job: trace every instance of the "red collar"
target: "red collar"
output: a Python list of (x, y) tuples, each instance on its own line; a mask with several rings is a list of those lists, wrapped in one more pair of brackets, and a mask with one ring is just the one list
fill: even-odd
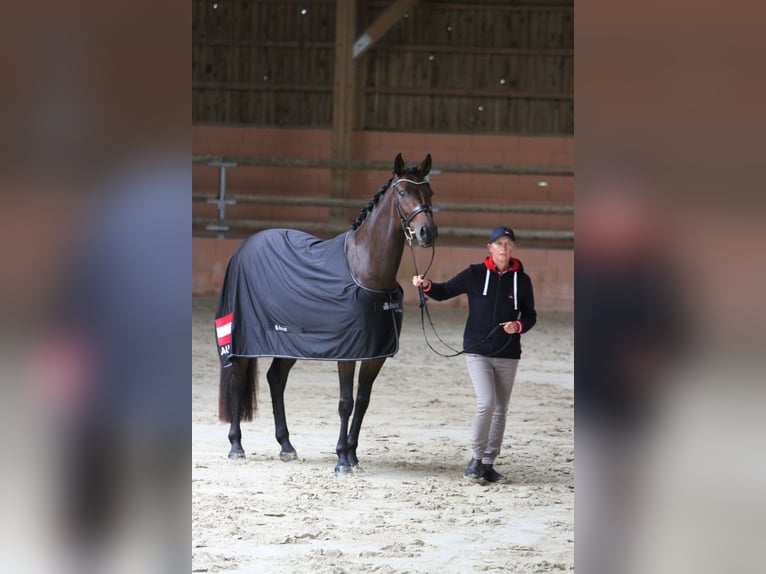
[(491, 256), (487, 256), (484, 261), (485, 267), (490, 270), (496, 272), (501, 275), (507, 272), (512, 271), (516, 271), (519, 269), (520, 265), (519, 261), (511, 257), (509, 263), (509, 267), (501, 271), (496, 266)]

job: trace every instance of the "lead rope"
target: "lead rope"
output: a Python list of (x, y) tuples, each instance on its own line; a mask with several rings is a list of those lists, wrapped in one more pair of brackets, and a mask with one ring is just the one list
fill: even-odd
[[(426, 297), (423, 291), (422, 287), (418, 287), (421, 313), (421, 325), (424, 338), (427, 346), (436, 354), (445, 358), (452, 358), (468, 352), (488, 341), (501, 326), (498, 324), (489, 332), (487, 336), (475, 345), (461, 351), (455, 349), (445, 342), (439, 335), (435, 328), (426, 303)], [(454, 353), (451, 354), (444, 354), (433, 347), (428, 339), (425, 327), (425, 317), (427, 317), (431, 328), (437, 339), (446, 347)], [(415, 274), (424, 277), (430, 269), (435, 256), (435, 246), (432, 246), (432, 254), (428, 265), (425, 271), (422, 275), (418, 272), (417, 263), (414, 252), (414, 249), (410, 242), (410, 250), (412, 255)], [(510, 334), (508, 340), (501, 348), (489, 355), (492, 356), (500, 352), (507, 347), (511, 340)]]

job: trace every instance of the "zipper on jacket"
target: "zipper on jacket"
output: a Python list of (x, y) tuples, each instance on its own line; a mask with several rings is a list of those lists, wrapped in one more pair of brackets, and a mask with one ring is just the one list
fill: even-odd
[[(493, 308), (491, 316), (491, 322), (489, 326), (490, 329), (494, 329), (497, 323), (499, 323), (497, 316), (497, 305), (499, 301), (502, 291), (502, 274), (497, 275), (498, 278), (496, 292), (493, 304)], [(494, 353), (494, 336), (489, 340), (490, 346), (489, 354)]]

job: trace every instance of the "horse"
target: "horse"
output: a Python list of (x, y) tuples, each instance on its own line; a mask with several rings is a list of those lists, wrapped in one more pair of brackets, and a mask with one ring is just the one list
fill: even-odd
[[(336, 446), (336, 475), (361, 470), (357, 454), (360, 429), (369, 405), (372, 387), (387, 357), (396, 354), (401, 323), (403, 290), (396, 280), (405, 244), (432, 248), (439, 232), (434, 222), (431, 203), (432, 193), (428, 177), (431, 167), (430, 153), (420, 164), (407, 167), (401, 153), (394, 160), (393, 174), (360, 211), (350, 230), (325, 241), (296, 230), (267, 230), (254, 234), (240, 246), (229, 261), (215, 320), (221, 370), (219, 389), (219, 419), (229, 423), (230, 459), (245, 458), (240, 421), (251, 421), (257, 407), (257, 357), (273, 357), (267, 373), (275, 426), (275, 437), (281, 448), (279, 457), (284, 463), (298, 458), (290, 439), (283, 396), (290, 370), (298, 359), (338, 360), (340, 432)], [(318, 295), (337, 283), (337, 294), (320, 301)], [(357, 361), (360, 365), (356, 400), (352, 394)], [(266, 300), (275, 307), (264, 312), (258, 306)], [(330, 277), (329, 268), (338, 268), (341, 278)], [(294, 265), (285, 271), (283, 265)]]

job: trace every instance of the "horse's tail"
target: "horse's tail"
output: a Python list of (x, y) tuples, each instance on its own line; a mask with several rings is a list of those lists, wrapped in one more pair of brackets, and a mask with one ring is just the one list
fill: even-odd
[(233, 417), (232, 408), (232, 393), (236, 393), (240, 410), (240, 420), (251, 421), (257, 409), (257, 358), (232, 358), (232, 364), (226, 368), (221, 367), (218, 408), (219, 419), (224, 422), (231, 422)]

